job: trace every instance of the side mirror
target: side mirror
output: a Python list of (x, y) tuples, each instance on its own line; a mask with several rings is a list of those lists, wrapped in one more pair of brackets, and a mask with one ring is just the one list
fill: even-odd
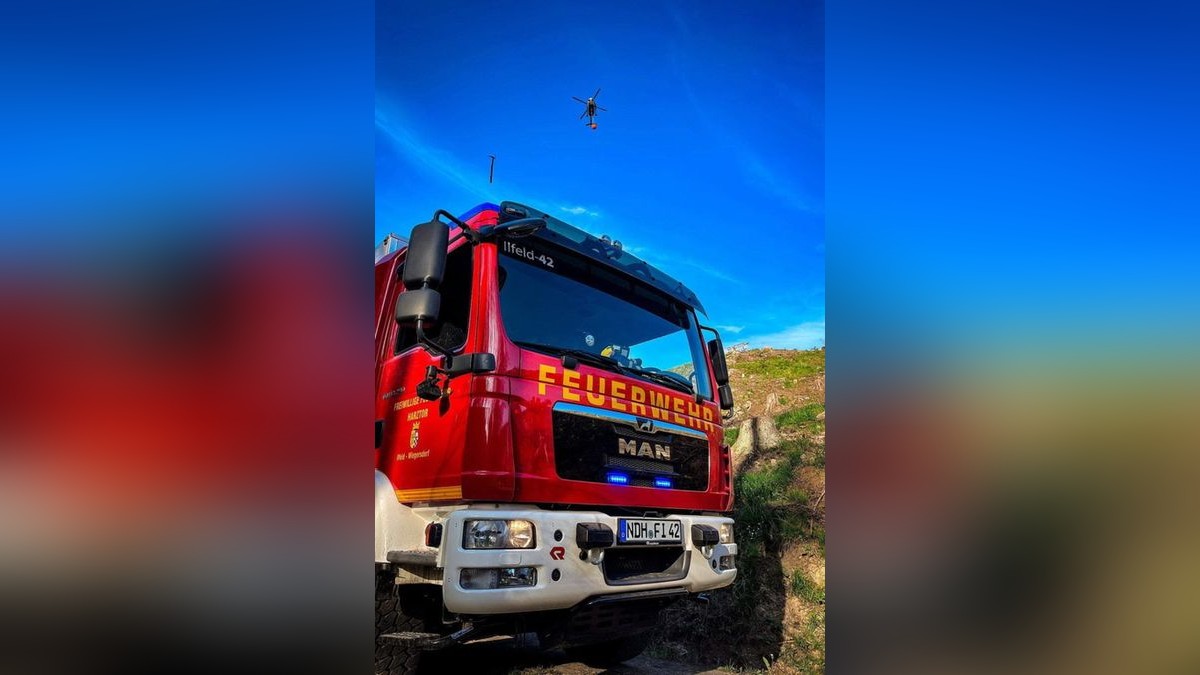
[(721, 386), (727, 385), (729, 381), (729, 373), (722, 342), (721, 342), (719, 335), (708, 342), (708, 350), (710, 355), (714, 376), (718, 385)]
[(730, 385), (725, 384), (718, 387), (718, 396), (720, 408), (725, 411), (732, 410), (734, 406), (733, 394)]
[(395, 307), (395, 320), (402, 324), (409, 324), (420, 322), (436, 321), (440, 311), (440, 295), (438, 291), (427, 288), (418, 288), (405, 291), (398, 296)]
[(406, 290), (423, 287), (436, 289), (443, 280), (447, 256), (449, 229), (445, 224), (436, 220), (415, 226), (412, 230), (406, 253), (402, 276)]
[(399, 323), (416, 323), (436, 321), (440, 312), (440, 293), (436, 290), (443, 279), (446, 265), (449, 230), (443, 223), (436, 220), (415, 226), (412, 230), (401, 276), (406, 290), (400, 294), (395, 304), (395, 320)]

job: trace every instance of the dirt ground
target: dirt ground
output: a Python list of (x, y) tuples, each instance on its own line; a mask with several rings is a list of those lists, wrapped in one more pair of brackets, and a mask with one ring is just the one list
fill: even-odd
[(825, 378), (823, 372), (818, 376), (794, 377), (778, 377), (748, 371), (742, 366), (748, 362), (794, 353), (789, 350), (759, 349), (761, 350), (732, 352), (727, 354), (731, 377), (730, 381), (735, 393), (735, 407), (731, 419), (727, 421), (726, 427), (735, 426), (745, 419), (758, 416), (774, 416), (787, 409), (800, 407), (808, 403), (825, 401)]

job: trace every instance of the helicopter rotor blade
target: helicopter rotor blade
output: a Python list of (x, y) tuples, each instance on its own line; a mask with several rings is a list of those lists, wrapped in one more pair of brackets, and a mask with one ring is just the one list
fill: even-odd
[(602, 89), (598, 88), (591, 98), (594, 99), (597, 97), (600, 92), (600, 90)]
[(571, 96), (573, 97), (571, 98), (580, 103), (586, 104), (588, 102), (584, 100), (577, 97)]
[(608, 110), (604, 108), (599, 106), (596, 106), (597, 110), (603, 111), (607, 111)]
[(579, 119), (583, 119), (583, 118), (587, 113), (586, 109), (579, 117)]

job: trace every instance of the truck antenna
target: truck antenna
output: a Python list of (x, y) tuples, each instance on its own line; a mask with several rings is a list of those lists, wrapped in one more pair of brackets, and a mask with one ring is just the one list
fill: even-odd
[(493, 182), (494, 171), (494, 167), (496, 156), (494, 155), (489, 155), (491, 161), (489, 171), (489, 183)]

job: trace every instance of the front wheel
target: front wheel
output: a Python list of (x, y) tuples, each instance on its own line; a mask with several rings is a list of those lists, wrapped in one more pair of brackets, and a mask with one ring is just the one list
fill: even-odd
[(638, 656), (648, 647), (652, 636), (648, 633), (642, 633), (592, 644), (566, 647), (565, 651), (569, 658), (589, 665), (601, 667), (612, 667)]
[(414, 642), (404, 642), (381, 639), (381, 635), (403, 632), (419, 632), (424, 630), (424, 621), (419, 617), (407, 614), (401, 604), (394, 577), (388, 574), (377, 574), (375, 599), (376, 615), (375, 635), (376, 639), (374, 671), (376, 675), (413, 675), (417, 672), (421, 655), (421, 651)]

